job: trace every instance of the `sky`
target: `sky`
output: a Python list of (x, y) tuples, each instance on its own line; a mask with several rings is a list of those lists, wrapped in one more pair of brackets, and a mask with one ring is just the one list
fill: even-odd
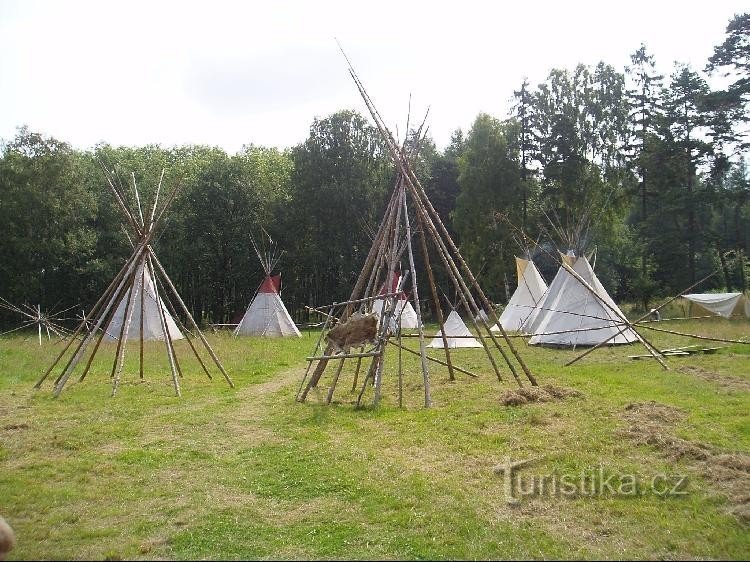
[(367, 114), (336, 41), (340, 43), (389, 127), (403, 135), (411, 100), (411, 121), (420, 120), (429, 108), (428, 129), (438, 148), (444, 148), (457, 128), (467, 131), (480, 111), (502, 119), (509, 115), (513, 93), (526, 77), (533, 87), (544, 80), (552, 68), (572, 69), (579, 63), (594, 65), (602, 60), (621, 71), (642, 42), (655, 57), (658, 69), (668, 77), (677, 61), (702, 71), (715, 46), (723, 42), (727, 24), (733, 15), (750, 11), (747, 0), (679, 1), (669, 0), (591, 1), (577, 0), (501, 2), (466, 0), (456, 2), (379, 0), (375, 2), (315, 0), (213, 1), (80, 1), (0, 0), (0, 139), (10, 140), (21, 125), (87, 150), (102, 141), (114, 145), (212, 145), (233, 153), (247, 144), (284, 148), (304, 142), (313, 121), (345, 108)]

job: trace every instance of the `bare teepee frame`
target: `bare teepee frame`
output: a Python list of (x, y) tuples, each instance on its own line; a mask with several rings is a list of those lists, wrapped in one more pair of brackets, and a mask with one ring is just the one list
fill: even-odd
[(42, 339), (43, 331), (45, 331), (49, 341), (52, 334), (63, 340), (70, 331), (60, 324), (64, 319), (59, 316), (74, 307), (71, 307), (58, 312), (54, 311), (43, 311), (40, 305), (32, 306), (27, 304), (23, 304), (19, 306), (14, 305), (0, 296), (0, 308), (22, 315), (25, 318), (21, 325), (0, 334), (0, 336), (34, 326), (38, 327), (38, 335), (39, 345), (42, 346)]
[[(498, 379), (502, 378), (494, 352), (499, 352), (519, 386), (523, 385), (517, 364), (533, 386), (536, 380), (503, 329), (496, 335), (490, 327), (498, 323), (497, 315), (450, 236), (411, 167), (411, 153), (403, 146), (399, 146), (378, 112), (350, 63), (349, 71), (369, 111), (396, 166), (397, 179), (383, 219), (361, 272), (348, 301), (332, 305), (324, 327), (328, 326), (336, 306), (344, 306), (337, 320), (344, 323), (357, 308), (363, 308), (375, 298), (385, 298), (378, 336), (373, 351), (332, 355), (334, 348), (330, 344), (321, 355), (317, 355), (321, 348), (320, 340), (312, 357), (308, 357), (309, 365), (296, 396), (299, 401), (305, 401), (310, 390), (317, 387), (331, 360), (339, 361), (328, 392), (327, 403), (331, 401), (344, 362), (348, 359), (358, 359), (355, 382), (362, 358), (368, 358), (371, 362), (357, 400), (359, 405), (369, 382), (374, 386), (374, 405), (380, 401), (385, 348), (389, 342), (399, 349), (416, 353), (393, 340), (389, 327), (396, 297), (401, 291), (405, 278), (411, 274), (413, 304), (417, 314), (419, 347), (424, 388), (424, 405), (428, 408), (432, 404), (428, 360), (447, 366), (451, 380), (455, 378), (454, 371), (475, 375), (454, 366), (449, 346), (444, 345), (445, 362), (427, 356), (416, 278), (412, 237), (418, 238), (433, 303), (441, 333), (445, 339), (444, 322), (429, 256), (428, 243), (433, 246), (477, 332), (486, 336), (478, 338)], [(388, 279), (388, 287), (403, 253), (407, 255), (409, 268), (394, 292), (383, 295), (376, 294), (384, 281)], [(476, 318), (482, 308), (490, 311), (491, 318)]]
[[(89, 371), (112, 319), (120, 303), (126, 298), (124, 320), (117, 334), (117, 347), (110, 375), (113, 383), (112, 396), (116, 394), (123, 368), (126, 344), (135, 307), (140, 306), (140, 379), (144, 378), (144, 340), (143, 333), (145, 278), (148, 274), (153, 281), (161, 327), (176, 395), (181, 396), (179, 379), (182, 372), (167, 322), (166, 308), (185, 336), (190, 347), (208, 378), (212, 378), (192, 339), (199, 339), (210, 357), (229, 385), (235, 386), (201, 331), (154, 252), (151, 243), (156, 233), (164, 222), (167, 210), (178, 194), (180, 186), (176, 185), (160, 204), (159, 197), (164, 176), (163, 169), (150, 211), (144, 214), (134, 174), (131, 173), (136, 212), (127, 206), (128, 198), (116, 177), (103, 165), (101, 166), (108, 184), (134, 236), (131, 240), (133, 252), (88, 314), (83, 319), (53, 363), (36, 384), (34, 388), (39, 388), (54, 369), (64, 358), (68, 357), (61, 372), (54, 383), (54, 395), (58, 396), (76, 367), (84, 356), (91, 343), (95, 342), (79, 380), (83, 380)], [(188, 327), (184, 326), (177, 315), (173, 300), (187, 319)], [(140, 282), (140, 299), (134, 292)]]

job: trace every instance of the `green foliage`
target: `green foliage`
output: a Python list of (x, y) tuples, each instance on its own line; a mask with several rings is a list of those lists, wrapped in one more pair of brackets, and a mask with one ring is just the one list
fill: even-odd
[(364, 225), (377, 225), (382, 214), (386, 196), (392, 186), (393, 170), (380, 145), (380, 134), (361, 116), (351, 111), (342, 111), (314, 122), (307, 140), (292, 150), (293, 171), (290, 190), (291, 200), (285, 205), (277, 219), (283, 227), (282, 247), (288, 251), (286, 278), (292, 280), (287, 294), (291, 303), (318, 305), (347, 298), (371, 245)]
[(4, 239), (0, 247), (0, 294), (12, 301), (26, 301), (48, 307), (69, 299), (69, 295), (76, 294), (81, 286), (88, 287), (101, 265), (96, 254), (97, 242), (95, 223), (98, 210), (97, 200), (90, 191), (91, 167), (84, 155), (75, 151), (66, 143), (34, 133), (23, 127), (14, 139), (3, 147), (3, 156), (0, 162), (0, 222), (3, 226)]
[[(750, 235), (748, 174), (741, 158), (748, 91), (748, 14), (731, 19), (724, 42), (717, 46), (706, 70), (732, 73), (731, 87), (711, 92), (702, 74), (680, 65), (666, 83), (643, 43), (634, 53), (624, 75), (605, 63), (554, 70), (534, 88), (525, 79), (515, 93), (511, 119), (504, 121), (485, 114), (478, 115), (467, 136), (458, 129), (442, 152), (427, 137), (412, 165), (440, 217), (493, 301), (504, 301), (515, 286), (513, 255), (524, 252), (506, 218), (532, 241), (540, 240), (546, 249), (600, 249), (599, 274), (612, 294), (646, 303), (659, 296), (678, 292), (720, 266), (723, 272), (697, 289), (747, 287), (746, 260)], [(167, 148), (158, 146), (118, 147), (102, 144), (87, 152), (22, 128), (0, 152), (0, 218), (5, 234), (0, 250), (0, 295), (16, 303), (88, 308), (101, 294), (130, 252), (121, 213), (106, 185), (100, 165), (116, 175), (130, 207), (135, 207), (133, 180), (139, 186), (144, 212), (149, 211), (164, 170), (163, 189), (182, 186), (154, 247), (195, 317), (211, 323), (235, 320), (253, 296), (263, 274), (250, 244), (265, 229), (284, 253), (278, 267), (284, 273), (284, 299), (296, 320), (305, 320), (304, 306), (346, 299), (368, 252), (396, 173), (377, 130), (355, 111), (341, 111), (315, 121), (305, 142), (285, 151), (248, 144), (234, 156), (216, 147), (196, 145)], [(436, 254), (430, 256), (440, 288), (452, 292)], [(429, 300), (423, 272), (417, 271), (423, 297)], [(415, 131), (407, 131), (408, 148), (415, 143)], [(737, 259), (718, 259), (730, 250)], [(15, 322), (5, 314), (0, 322)]]
[(462, 252), (474, 271), (481, 272), (482, 279), (495, 281), (484, 284), (489, 287), (490, 298), (499, 299), (497, 280), (511, 275), (515, 270), (513, 255), (516, 250), (506, 224), (499, 217), (505, 216), (518, 225), (523, 212), (519, 195), (522, 189), (517, 140), (517, 125), (513, 122), (501, 122), (485, 114), (479, 114), (467, 136), (463, 152), (458, 160), (459, 174), (458, 181), (461, 191), (456, 200), (453, 223), (461, 244)]

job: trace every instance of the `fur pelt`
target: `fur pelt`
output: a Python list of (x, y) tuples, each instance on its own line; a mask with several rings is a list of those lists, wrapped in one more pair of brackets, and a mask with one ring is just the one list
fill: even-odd
[(334, 353), (338, 353), (342, 352), (348, 353), (352, 346), (360, 346), (366, 343), (375, 343), (377, 338), (379, 318), (377, 314), (362, 314), (356, 311), (346, 322), (339, 324), (330, 330), (326, 336), (326, 340), (329, 345), (333, 347)]

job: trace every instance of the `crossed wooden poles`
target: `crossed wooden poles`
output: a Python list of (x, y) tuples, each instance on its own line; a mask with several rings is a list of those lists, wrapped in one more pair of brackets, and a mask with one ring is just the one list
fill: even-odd
[[(54, 382), (54, 395), (59, 396), (69, 378), (91, 344), (95, 343), (78, 381), (85, 379), (113, 317), (123, 299), (127, 299), (123, 322), (117, 334), (117, 345), (110, 376), (113, 384), (112, 397), (117, 392), (124, 363), (125, 348), (135, 307), (140, 306), (140, 379), (144, 377), (144, 326), (146, 275), (153, 279), (156, 304), (176, 395), (181, 395), (179, 378), (183, 376), (167, 321), (165, 305), (185, 337), (194, 354), (208, 378), (212, 377), (192, 338), (199, 339), (213, 362), (230, 386), (235, 386), (196, 323), (153, 250), (151, 243), (157, 230), (162, 224), (167, 210), (180, 190), (179, 183), (159, 206), (159, 197), (164, 175), (162, 171), (150, 212), (144, 216), (134, 174), (131, 174), (137, 214), (127, 206), (125, 193), (111, 173), (102, 165), (107, 182), (135, 238), (131, 241), (133, 252), (89, 313), (83, 319), (53, 363), (36, 384), (34, 388), (39, 388), (57, 365), (67, 357), (62, 370)], [(194, 333), (189, 332), (177, 316), (171, 297), (176, 302)], [(140, 282), (140, 299), (131, 297)], [(80, 333), (83, 337), (77, 340)]]
[(12, 304), (4, 298), (0, 297), (0, 307), (25, 317), (23, 323), (17, 327), (2, 333), (3, 335), (27, 328), (36, 325), (38, 329), (38, 335), (39, 345), (42, 346), (42, 338), (43, 330), (46, 331), (49, 341), (52, 334), (63, 340), (68, 332), (66, 328), (59, 324), (61, 320), (60, 315), (74, 307), (70, 307), (59, 312), (43, 312), (40, 305), (32, 306), (25, 304), (18, 306)]
[[(344, 305), (338, 322), (345, 322), (355, 310), (355, 304), (360, 306), (378, 297), (385, 300), (381, 315), (380, 330), (373, 352), (347, 353), (332, 355), (333, 347), (328, 345), (322, 355), (308, 357), (309, 363), (297, 395), (298, 401), (305, 401), (310, 390), (317, 387), (331, 360), (339, 362), (332, 380), (326, 402), (330, 403), (344, 363), (348, 359), (358, 359), (355, 382), (362, 358), (368, 358), (371, 362), (357, 400), (359, 405), (369, 382), (374, 386), (374, 405), (378, 405), (381, 395), (384, 353), (388, 343), (394, 343), (399, 351), (415, 352), (392, 340), (394, 334), (389, 325), (394, 315), (395, 302), (401, 286), (392, 294), (376, 296), (376, 291), (385, 283), (388, 287), (401, 257), (406, 251), (412, 279), (412, 296), (418, 324), (419, 349), (424, 387), (424, 406), (430, 408), (431, 400), (428, 360), (447, 366), (450, 379), (455, 380), (454, 370), (474, 376), (472, 373), (454, 366), (446, 339), (443, 317), (430, 261), (428, 243), (432, 246), (456, 291), (477, 332), (486, 336), (479, 339), (499, 382), (503, 380), (493, 351), (498, 350), (519, 387), (523, 384), (517, 365), (532, 385), (537, 384), (534, 376), (524, 362), (499, 322), (494, 310), (443, 224), (413, 170), (410, 162), (412, 154), (404, 147), (397, 144), (350, 64), (349, 71), (369, 111), (396, 166), (397, 180), (384, 216), (358, 279), (347, 302), (332, 305), (331, 312), (335, 306)], [(412, 243), (413, 234), (418, 238), (433, 303), (442, 336), (445, 355), (445, 363), (426, 355)], [(410, 210), (414, 217), (416, 229), (412, 232)], [(499, 325), (500, 336), (491, 330), (492, 325)], [(332, 312), (326, 319), (324, 331), (331, 321)], [(489, 317), (479, 314), (481, 310), (488, 311)], [(317, 353), (321, 346), (320, 340), (316, 349)], [(397, 328), (395, 335), (401, 335)], [(316, 362), (315, 370), (310, 368)]]

